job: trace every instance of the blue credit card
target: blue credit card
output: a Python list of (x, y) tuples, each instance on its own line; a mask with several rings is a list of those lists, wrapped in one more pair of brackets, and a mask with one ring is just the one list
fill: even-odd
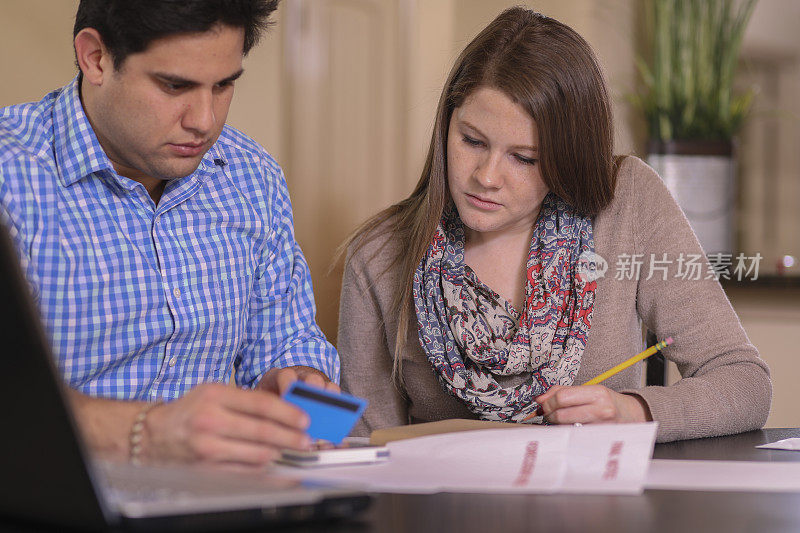
[(323, 439), (338, 445), (347, 436), (361, 415), (367, 404), (367, 400), (343, 393), (337, 393), (310, 386), (300, 381), (294, 381), (283, 396), (284, 400), (297, 406), (308, 414), (311, 421), (307, 432), (312, 439)]

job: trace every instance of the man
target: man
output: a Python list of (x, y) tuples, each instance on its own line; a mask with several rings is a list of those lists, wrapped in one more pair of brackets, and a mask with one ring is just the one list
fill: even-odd
[[(279, 0), (195, 0), (173, 1), (81, 0), (76, 17), (73, 42), (80, 73), (70, 84), (37, 102), (0, 109), (0, 219), (10, 231), (43, 317), (81, 429), (93, 448), (135, 460), (171, 460), (262, 465), (274, 459), (279, 449), (308, 447), (307, 416), (277, 396), (295, 379), (337, 390), (339, 359), (317, 326), (309, 270), (294, 236), (288, 192), (280, 167), (258, 144), (225, 123), (236, 80), (242, 73), (242, 59), (259, 38)], [(238, 388), (227, 385), (234, 376)]]

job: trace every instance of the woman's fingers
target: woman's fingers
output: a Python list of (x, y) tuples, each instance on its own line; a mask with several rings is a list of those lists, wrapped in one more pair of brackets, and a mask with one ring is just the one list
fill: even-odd
[(605, 387), (597, 385), (598, 386), (556, 386), (534, 399), (540, 404), (542, 413), (549, 422), (558, 424), (575, 423), (611, 422), (618, 420), (618, 410), (610, 394), (616, 394)]

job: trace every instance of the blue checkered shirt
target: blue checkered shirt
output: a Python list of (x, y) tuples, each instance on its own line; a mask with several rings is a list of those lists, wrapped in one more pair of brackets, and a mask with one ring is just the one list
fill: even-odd
[(174, 400), (199, 383), (236, 381), (242, 387), (253, 387), (267, 369), (299, 365), (313, 366), (338, 382), (339, 358), (315, 322), (315, 308), (308, 266), (294, 237), (291, 207), (284, 176), (278, 164), (255, 142), (228, 125), (192, 175), (169, 181), (157, 206), (141, 184), (117, 174), (100, 145), (82, 108), (77, 78), (68, 85), (47, 95), (40, 102), (0, 108), (0, 220), (9, 228), (53, 346), (58, 365), (68, 385), (89, 395), (119, 399)]

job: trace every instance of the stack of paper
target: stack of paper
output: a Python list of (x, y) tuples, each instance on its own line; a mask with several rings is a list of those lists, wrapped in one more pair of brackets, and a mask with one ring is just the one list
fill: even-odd
[(758, 492), (800, 492), (800, 462), (711, 461), (691, 460), (652, 460), (645, 487), (649, 489), (675, 490)]
[(279, 467), (280, 473), (309, 480), (332, 481), (358, 485), (367, 490), (382, 492), (423, 493), (447, 492), (602, 493), (633, 494), (642, 492), (655, 439), (657, 423), (642, 424), (569, 426), (528, 426), (515, 429), (489, 429), (421, 437), (387, 443), (392, 457), (388, 463), (362, 466), (334, 467), (310, 471)]
[[(763, 461), (652, 460), (645, 487), (649, 489), (674, 490), (765, 492), (800, 492), (800, 462)], [(790, 438), (757, 446), (762, 449), (800, 450), (800, 438)]]
[(796, 451), (800, 450), (800, 438), (787, 438), (774, 442), (756, 446), (756, 448), (767, 449), (788, 450), (792, 450)]

